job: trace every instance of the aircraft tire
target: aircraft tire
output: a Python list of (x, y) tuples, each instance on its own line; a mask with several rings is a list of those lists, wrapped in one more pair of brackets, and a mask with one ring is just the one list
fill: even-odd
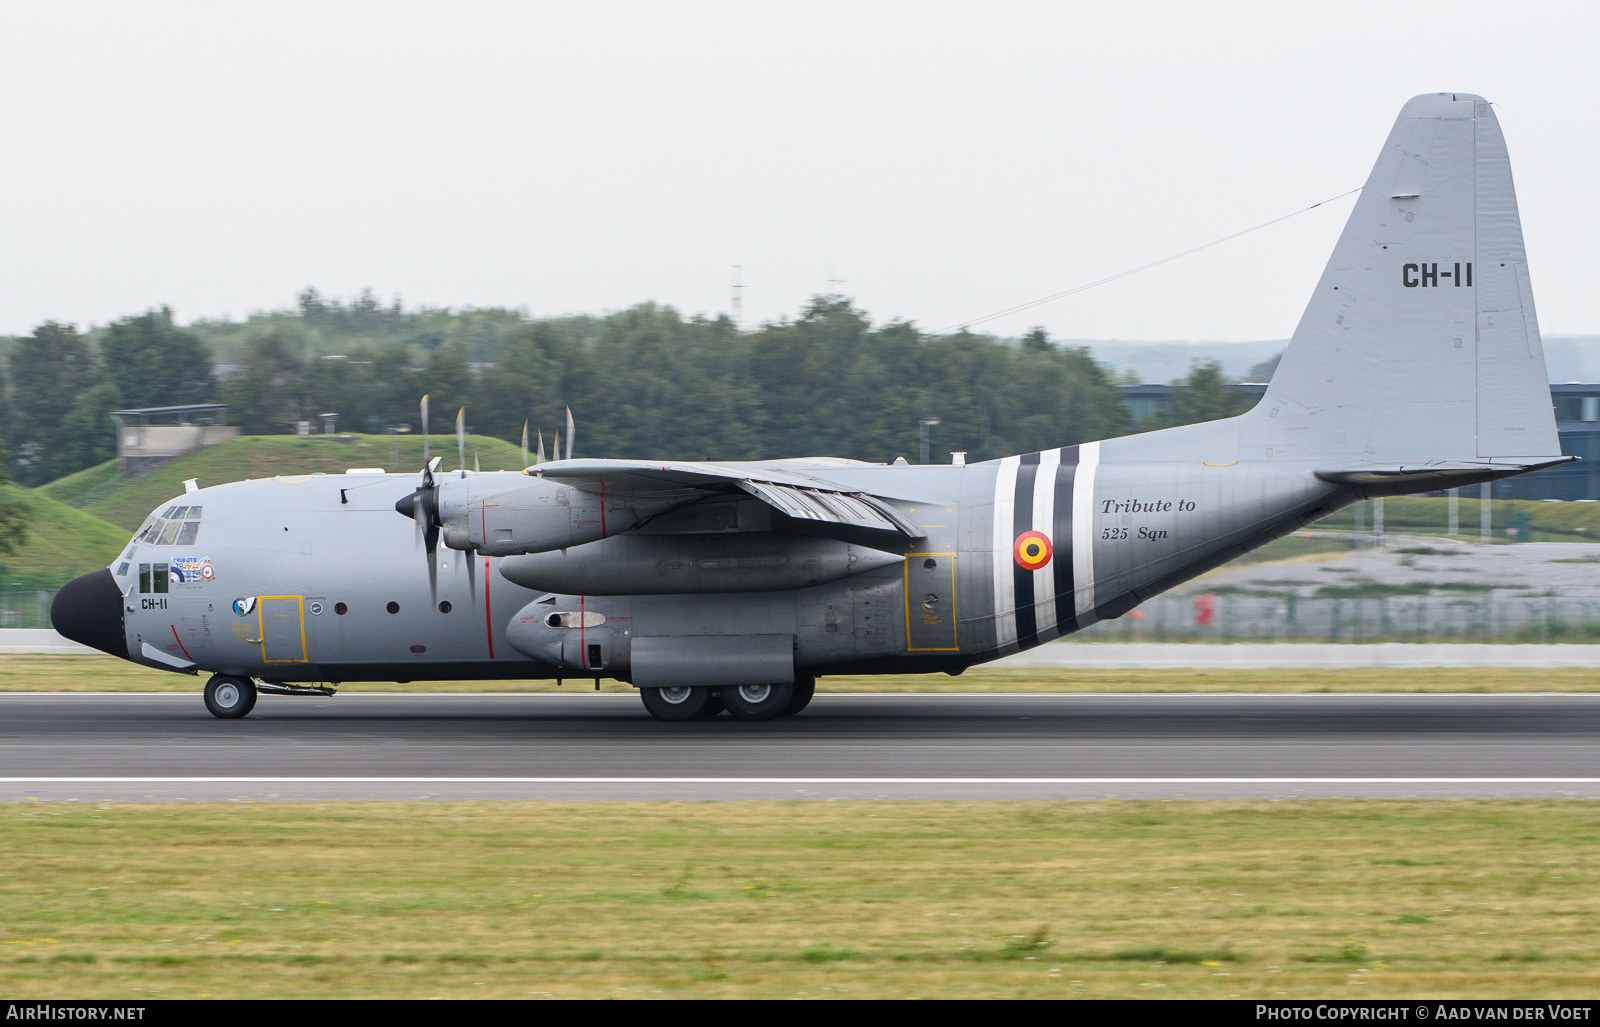
[(809, 704), (815, 693), (815, 677), (811, 675), (797, 675), (793, 686), (793, 692), (790, 702), (780, 716), (793, 716), (805, 709)]
[(204, 690), (204, 701), (209, 712), (219, 719), (239, 719), (250, 713), (256, 702), (259, 693), (253, 683), (247, 679), (219, 674), (212, 677), (207, 683)]
[(713, 699), (710, 687), (662, 688), (639, 688), (640, 696), (648, 712), (658, 720), (673, 722), (692, 720), (704, 716)]
[(722, 688), (722, 698), (732, 716), (743, 721), (767, 721), (782, 715), (788, 707), (793, 696), (794, 686), (789, 684), (761, 684)]

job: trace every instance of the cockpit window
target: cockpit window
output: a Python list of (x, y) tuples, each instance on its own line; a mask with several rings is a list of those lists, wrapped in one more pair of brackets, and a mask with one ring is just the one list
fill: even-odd
[(199, 520), (202, 514), (202, 506), (192, 506), (188, 508), (187, 519), (190, 520)]
[(161, 534), (154, 544), (164, 546), (173, 544), (179, 529), (179, 523), (175, 521), (168, 521), (162, 529)]
[(192, 520), (183, 523), (176, 540), (176, 545), (185, 546), (195, 544), (200, 523)]
[(185, 518), (189, 508), (186, 506), (178, 507), (168, 515), (172, 519), (177, 520), (181, 520)]
[(171, 519), (174, 515), (174, 511), (178, 508), (175, 506), (169, 506), (161, 516), (164, 518)]

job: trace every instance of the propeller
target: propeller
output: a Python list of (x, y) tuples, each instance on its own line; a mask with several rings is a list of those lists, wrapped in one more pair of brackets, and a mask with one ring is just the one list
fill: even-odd
[(542, 428), (538, 430), (537, 464), (543, 464), (546, 460), (545, 449), (542, 434)]
[(566, 445), (565, 455), (568, 460), (573, 459), (573, 447), (575, 435), (575, 423), (569, 406), (566, 409), (567, 420), (566, 431)]
[(526, 469), (529, 465), (528, 428), (528, 423), (525, 419), (521, 440), (521, 469)]
[(428, 397), (424, 396), (421, 402), (421, 412), (424, 437), (425, 459), (421, 484), (414, 492), (403, 497), (394, 504), (396, 511), (416, 521), (418, 540), (423, 544), (429, 573), (430, 597), (437, 604), (437, 545), (441, 527), (438, 506), (438, 492), (433, 475), (440, 459), (431, 457), (428, 441)]

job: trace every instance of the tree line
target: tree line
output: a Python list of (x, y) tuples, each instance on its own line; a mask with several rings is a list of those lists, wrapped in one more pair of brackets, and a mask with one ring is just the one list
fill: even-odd
[(975, 460), (1104, 438), (1134, 430), (1230, 414), (1250, 405), (1231, 393), (1216, 364), (1197, 364), (1165, 416), (1145, 424), (1131, 425), (1113, 373), (1083, 349), (1055, 344), (1037, 329), (1018, 344), (968, 332), (933, 337), (902, 321), (876, 324), (844, 296), (819, 296), (796, 318), (743, 331), (726, 318), (685, 318), (672, 308), (648, 303), (602, 317), (530, 319), (514, 311), (407, 311), (379, 305), (369, 294), (345, 305), (306, 290), (296, 311), (179, 327), (166, 308), (128, 317), (89, 333), (51, 321), (10, 343), (7, 433), (12, 475), (25, 485), (40, 484), (115, 456), (114, 409), (208, 402), (228, 403), (228, 420), (247, 434), (293, 434), (300, 423), (337, 412), (339, 430), (366, 433), (419, 429), (418, 400), (429, 393), (434, 433), (452, 432), (455, 411), (465, 406), (468, 431), (517, 442), (523, 429), (557, 431), (569, 406), (578, 422), (578, 456), (731, 460), (827, 454), (876, 461), (917, 458), (919, 421), (938, 418), (931, 430), (935, 461), (956, 450)]

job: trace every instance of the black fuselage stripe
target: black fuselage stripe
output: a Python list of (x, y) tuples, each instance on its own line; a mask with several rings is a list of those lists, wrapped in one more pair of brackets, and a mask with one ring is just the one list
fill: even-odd
[(1073, 539), (1073, 491), (1079, 454), (1077, 445), (1061, 448), (1060, 463), (1056, 473), (1052, 540), (1055, 548), (1053, 558), (1057, 631), (1061, 636), (1076, 630), (1072, 543)]
[[(1039, 645), (1033, 573), (1017, 564), (1013, 550), (1008, 556), (1013, 562), (1015, 607), (1018, 638), (1018, 644), (1023, 648)], [(1015, 538), (1033, 528), (1034, 489), (1039, 468), (1040, 454), (1032, 453), (1021, 457), (1015, 485), (1013, 519), (1013, 546)]]

